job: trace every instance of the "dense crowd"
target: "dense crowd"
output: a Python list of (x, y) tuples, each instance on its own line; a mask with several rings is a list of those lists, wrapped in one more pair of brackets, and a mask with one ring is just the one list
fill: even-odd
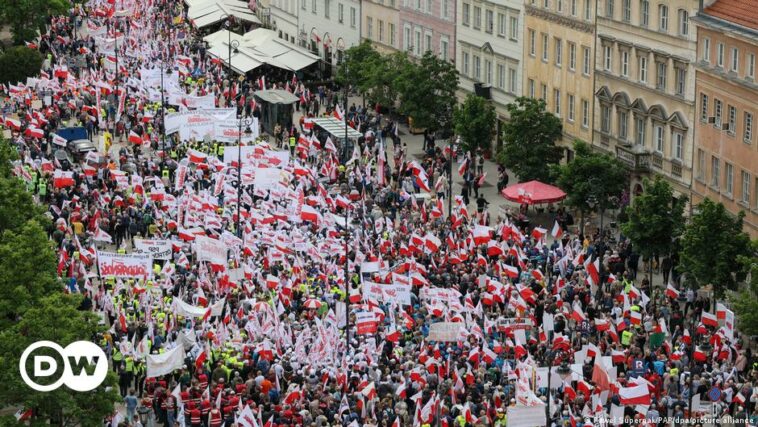
[[(206, 52), (180, 1), (120, 1), (115, 3), (91, 1), (62, 17), (52, 17), (38, 47), (47, 57), (40, 77), (25, 84), (9, 85), (4, 101), (4, 123), (20, 156), (15, 171), (52, 217), (49, 235), (58, 247), (59, 275), (67, 280), (66, 291), (85, 294), (82, 309), (102, 312), (110, 331), (94, 338), (107, 351), (124, 397), (124, 409), (105, 422), (114, 425), (251, 426), (414, 425), (505, 426), (516, 407), (549, 414), (548, 425), (604, 425), (616, 415), (658, 426), (700, 415), (710, 389), (717, 387), (722, 395), (711, 416), (752, 417), (758, 395), (752, 354), (723, 315), (727, 308), (680, 286), (672, 257), (644, 260), (663, 274), (664, 282), (652, 286), (640, 267), (639, 250), (615, 233), (576, 234), (571, 215), (559, 208), (551, 231), (528, 223), (525, 209), (493, 213), (479, 189), (485, 178), (481, 153), (465, 154), (425, 133), (423, 158), (411, 158), (393, 119), (354, 105), (342, 112), (340, 93), (277, 70), (237, 77)], [(187, 108), (177, 104), (161, 109), (162, 94), (142, 83), (140, 71), (160, 65), (173, 70), (184, 94), (213, 95), (218, 108), (232, 106), (240, 116), (261, 116), (253, 92), (269, 86), (291, 91), (301, 100), (293, 126), (277, 125), (271, 139), (257, 139), (255, 157), (240, 168), (224, 161), (225, 144), (202, 138), (181, 139), (179, 132), (164, 136), (164, 116)], [(101, 276), (96, 264), (100, 251), (132, 254), (141, 238), (172, 242), (169, 257), (154, 260), (150, 277)], [(113, 139), (107, 153), (77, 157), (66, 163), (55, 154), (66, 147), (56, 132), (71, 125), (84, 127), (90, 139)], [(348, 143), (312, 124), (312, 117), (341, 116), (363, 136)], [(226, 249), (223, 261), (205, 259), (196, 245), (209, 238)], [(167, 374), (151, 375), (161, 356), (183, 355)], [(278, 168), (278, 179), (263, 188), (251, 174)], [(464, 183), (448, 209), (450, 182), (455, 177)], [(501, 169), (497, 188), (507, 186), (508, 174)]]

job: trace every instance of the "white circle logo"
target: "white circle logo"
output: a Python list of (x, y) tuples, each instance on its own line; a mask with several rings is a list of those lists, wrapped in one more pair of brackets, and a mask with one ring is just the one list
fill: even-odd
[[(23, 381), (32, 389), (42, 392), (52, 391), (64, 384), (70, 389), (81, 392), (93, 390), (101, 384), (107, 376), (108, 366), (107, 357), (101, 348), (92, 342), (84, 341), (76, 341), (63, 348), (59, 345), (50, 341), (38, 341), (26, 348), (19, 361), (19, 368)], [(39, 384), (31, 379), (25, 365), (33, 351), (48, 347), (58, 353), (63, 362), (63, 371), (60, 378), (50, 384)], [(33, 360), (33, 377), (38, 378), (48, 378), (58, 373), (58, 361), (54, 357), (47, 355), (34, 355)]]

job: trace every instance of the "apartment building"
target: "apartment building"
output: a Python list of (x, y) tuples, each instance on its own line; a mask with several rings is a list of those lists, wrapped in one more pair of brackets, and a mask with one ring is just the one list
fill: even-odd
[(469, 93), (476, 93), (492, 100), (498, 119), (498, 145), (502, 143), (499, 139), (501, 134), (500, 130), (502, 123), (508, 119), (506, 105), (522, 94), (523, 84), (522, 80), (523, 36), (524, 32), (523, 23), (523, 0), (504, 0), (500, 1), (474, 0), (458, 0), (456, 16), (456, 67), (460, 74), (459, 96), (462, 100)]
[(543, 99), (546, 103), (548, 109), (561, 119), (563, 126), (563, 138), (558, 144), (565, 147), (568, 161), (573, 157), (572, 146), (575, 139), (591, 142), (592, 136), (595, 59), (594, 51), (595, 41), (595, 18), (596, 0), (527, 0), (525, 7), (525, 22), (523, 66), (523, 95)]
[(298, 20), (299, 32), (298, 42), (301, 46), (309, 48), (313, 52), (317, 54), (328, 64), (336, 65), (341, 59), (342, 51), (360, 43), (361, 37), (361, 1), (357, 0), (299, 0)]
[(369, 40), (377, 51), (384, 54), (388, 54), (400, 49), (401, 47), (399, 40), (400, 14), (398, 2), (403, 0), (365, 0), (362, 4), (362, 32), (361, 36), (363, 40)]
[(455, 36), (456, 0), (397, 0), (399, 4), (399, 19), (401, 28), (400, 41), (403, 50), (414, 56), (419, 57), (429, 50), (442, 59), (451, 61), (455, 56)]
[(695, 72), (696, 32), (689, 20), (698, 12), (699, 0), (598, 0), (595, 59), (595, 100), (593, 144), (596, 148), (614, 154), (628, 166), (632, 173), (632, 189), (635, 194), (642, 191), (642, 178), (654, 174), (662, 175), (672, 186), (676, 194), (689, 196), (693, 161), (695, 102)]
[(693, 20), (697, 33), (697, 55), (695, 85), (697, 96), (697, 117), (694, 123), (696, 140), (693, 188), (692, 195), (695, 205), (706, 197), (724, 204), (727, 209), (736, 214), (740, 211), (745, 211), (745, 229), (753, 238), (758, 237), (758, 142), (754, 131), (755, 121), (758, 116), (758, 85), (756, 81), (756, 57), (758, 53), (758, 10), (741, 0), (717, 0), (700, 12)]

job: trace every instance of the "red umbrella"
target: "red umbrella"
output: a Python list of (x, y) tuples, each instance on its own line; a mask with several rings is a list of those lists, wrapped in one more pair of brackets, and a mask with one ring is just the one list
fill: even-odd
[(532, 205), (533, 204), (540, 204), (556, 202), (562, 200), (566, 197), (566, 193), (556, 187), (537, 181), (530, 181), (524, 183), (514, 184), (502, 190), (501, 194), (507, 199), (514, 202)]
[(304, 307), (310, 309), (319, 309), (322, 303), (318, 300), (311, 298), (312, 299), (307, 299), (304, 304)]

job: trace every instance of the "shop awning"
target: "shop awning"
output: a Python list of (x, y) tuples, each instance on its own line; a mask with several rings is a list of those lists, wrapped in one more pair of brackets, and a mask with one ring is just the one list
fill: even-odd
[(231, 16), (243, 22), (251, 23), (261, 25), (261, 21), (259, 19), (248, 6), (248, 3), (236, 0), (191, 0), (186, 2), (189, 6), (188, 13), (188, 18), (193, 25), (198, 28), (203, 28), (207, 26), (212, 25), (226, 19)]
[(232, 53), (231, 65), (234, 70), (240, 73), (246, 73), (262, 64), (266, 64), (290, 71), (298, 71), (318, 61), (319, 57), (300, 47), (291, 44), (277, 38), (275, 32), (261, 27), (242, 35), (223, 29), (203, 38), (210, 46), (208, 53), (228, 66), (229, 56), (229, 40), (236, 40), (239, 44), (236, 53)]
[[(314, 118), (312, 122), (337, 138), (344, 138), (346, 125), (344, 121), (331, 117), (325, 118)], [(362, 134), (351, 127), (347, 125), (348, 134), (348, 138), (356, 139), (362, 136)]]

